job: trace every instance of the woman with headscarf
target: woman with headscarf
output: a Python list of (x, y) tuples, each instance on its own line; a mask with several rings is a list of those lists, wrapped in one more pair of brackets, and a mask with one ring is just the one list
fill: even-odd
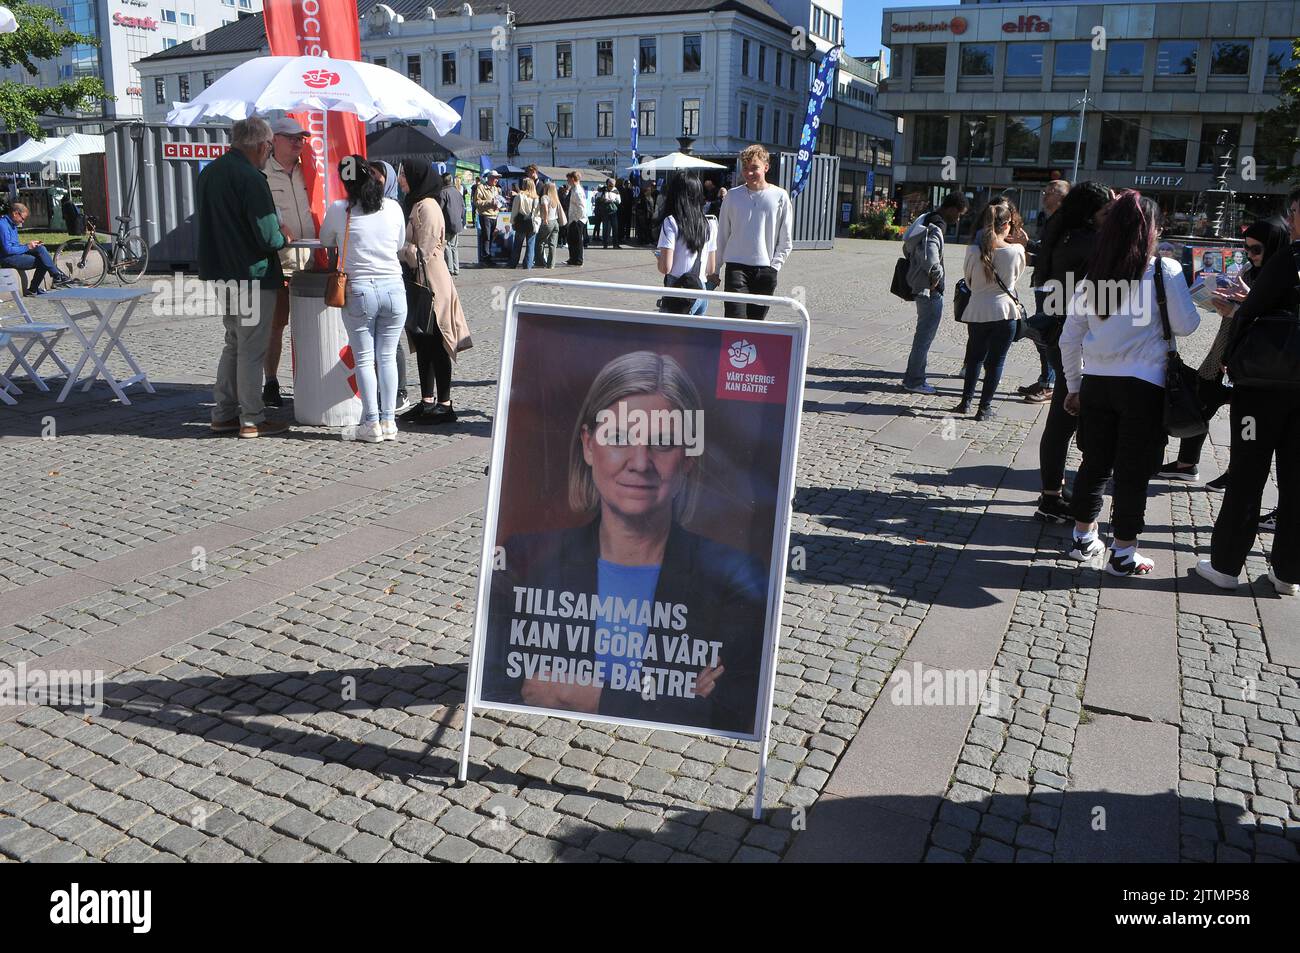
[[(444, 179), (427, 161), (403, 160), (398, 178), (406, 193), (404, 208), (407, 218), (406, 242), (399, 251), (399, 257), (408, 268), (408, 294), (414, 306), (424, 301), (425, 307), (408, 307), (408, 331), (416, 354), (423, 400), (402, 418), (415, 425), (441, 425), (455, 422), (456, 416), (451, 399), (451, 370), (457, 353), (471, 346), (470, 335), (456, 290), (445, 260), (446, 222), (438, 197)], [(430, 292), (433, 298), (431, 308), (427, 303)]]
[[(1198, 394), (1205, 419), (1209, 422), (1219, 409), (1230, 402), (1232, 390), (1223, 383), (1225, 354), (1233, 326), (1233, 318), (1230, 314), (1221, 317), (1218, 330), (1207, 354), (1198, 369)], [(1245, 250), (1250, 263), (1240, 276), (1247, 287), (1254, 284), (1265, 263), (1277, 252), (1286, 250), (1291, 242), (1287, 224), (1279, 217), (1254, 222), (1244, 233)], [(1159, 475), (1165, 479), (1199, 483), (1199, 459), (1207, 434), (1181, 439), (1178, 458), (1162, 468)], [(1225, 490), (1229, 475), (1225, 472), (1205, 485), (1210, 489)]]
[(369, 162), (370, 167), (384, 187), (384, 197), (389, 198), (401, 204), (402, 198), (400, 191), (397, 173), (393, 166), (385, 161), (377, 160)]

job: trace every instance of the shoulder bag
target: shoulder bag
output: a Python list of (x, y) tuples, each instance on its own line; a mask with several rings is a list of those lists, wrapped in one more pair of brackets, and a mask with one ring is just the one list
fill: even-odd
[(964, 313), (969, 303), (971, 296), (971, 290), (964, 277), (957, 281), (953, 294), (954, 320), (958, 322), (962, 322)]
[[(1266, 389), (1300, 389), (1300, 315), (1293, 311), (1283, 309), (1258, 316), (1249, 322), (1235, 337), (1229, 348), (1225, 362), (1233, 384)], [(1296, 263), (1300, 268), (1300, 255), (1296, 255)]]
[(436, 296), (428, 277), (426, 261), (422, 250), (417, 246), (417, 269), (409, 276), (405, 276), (405, 283), (407, 303), (406, 331), (415, 334), (437, 334)]
[(1209, 432), (1198, 394), (1197, 376), (1195, 370), (1185, 365), (1178, 352), (1167, 314), (1167, 305), (1162, 262), (1158, 257), (1155, 264), (1155, 283), (1157, 304), (1162, 324), (1163, 337), (1168, 345), (1165, 381), (1163, 423), (1168, 435), (1179, 438), (1195, 437)]
[(327, 276), (325, 294), (325, 304), (330, 307), (341, 308), (345, 305), (348, 276), (344, 270), (348, 240), (350, 232), (351, 211), (349, 209), (347, 216), (344, 239), (335, 270)]

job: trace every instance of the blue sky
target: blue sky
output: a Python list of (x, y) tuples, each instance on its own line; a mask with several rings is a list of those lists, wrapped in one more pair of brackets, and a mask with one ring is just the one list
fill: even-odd
[(844, 25), (848, 52), (853, 56), (865, 57), (877, 55), (881, 49), (880, 32), (883, 8), (888, 7), (958, 5), (958, 0), (894, 0), (890, 3), (883, 0), (844, 0)]

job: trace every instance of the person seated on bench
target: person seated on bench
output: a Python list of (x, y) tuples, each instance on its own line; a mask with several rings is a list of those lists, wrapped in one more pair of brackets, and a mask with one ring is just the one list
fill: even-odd
[[(22, 272), (27, 285), (24, 289), (25, 297), (44, 293), (42, 283), (47, 273), (52, 275), (55, 287), (65, 286), (72, 281), (71, 277), (59, 271), (48, 251), (40, 241), (22, 243), (17, 230), (26, 220), (29, 214), (28, 207), (21, 203), (14, 203), (8, 213), (0, 217), (0, 267), (14, 268)], [(33, 270), (31, 278), (27, 280), (26, 271)]]

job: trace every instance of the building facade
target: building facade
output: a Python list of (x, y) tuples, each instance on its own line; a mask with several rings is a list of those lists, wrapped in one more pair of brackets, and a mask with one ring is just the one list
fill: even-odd
[(1038, 207), (1043, 183), (1057, 177), (1100, 180), (1114, 187), (1138, 188), (1161, 203), (1174, 231), (1197, 230), (1204, 215), (1203, 191), (1213, 186), (1223, 154), (1232, 152), (1227, 184), (1236, 193), (1245, 219), (1276, 212), (1286, 186), (1264, 182), (1266, 170), (1291, 158), (1283, 138), (1256, 118), (1278, 103), (1279, 75), (1291, 66), (1294, 37), (1300, 36), (1300, 1), (1280, 0), (1202, 2), (1155, 0), (1139, 3), (1065, 3), (965, 3), (960, 6), (890, 8), (883, 12), (882, 36), (892, 52), (891, 69), (878, 105), (902, 119), (903, 133), (895, 171), (898, 196), (907, 218), (953, 187), (965, 188), (979, 207), (992, 192), (1009, 190), (1031, 220)]

